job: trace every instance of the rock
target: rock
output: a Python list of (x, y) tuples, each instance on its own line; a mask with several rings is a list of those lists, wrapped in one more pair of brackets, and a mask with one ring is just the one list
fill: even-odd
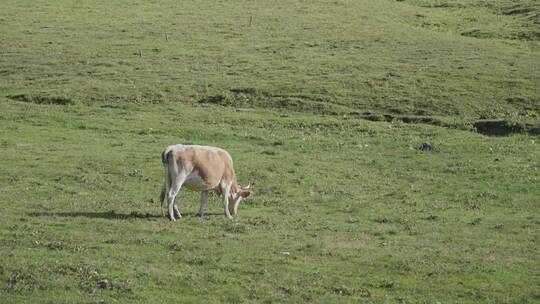
[(420, 151), (425, 152), (430, 151), (434, 148), (429, 144), (427, 143), (422, 143), (420, 147), (419, 148)]
[(98, 283), (99, 288), (105, 289), (109, 288), (109, 283), (107, 279), (102, 279), (104, 280), (100, 280)]
[(387, 72), (386, 74), (385, 72), (384, 78), (387, 79), (393, 77), (401, 77), (401, 75), (397, 73), (393, 72)]

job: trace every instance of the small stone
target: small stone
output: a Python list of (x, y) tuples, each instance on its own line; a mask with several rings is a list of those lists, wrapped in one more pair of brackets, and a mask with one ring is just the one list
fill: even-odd
[(107, 279), (102, 279), (104, 280), (100, 280), (98, 283), (99, 288), (106, 289), (109, 287), (109, 283)]
[(387, 72), (386, 74), (385, 72), (384, 78), (389, 79), (387, 78), (396, 77), (401, 77), (401, 75), (397, 73), (393, 72)]
[(428, 143), (422, 143), (420, 147), (419, 148), (420, 151), (424, 152), (432, 150), (434, 148)]

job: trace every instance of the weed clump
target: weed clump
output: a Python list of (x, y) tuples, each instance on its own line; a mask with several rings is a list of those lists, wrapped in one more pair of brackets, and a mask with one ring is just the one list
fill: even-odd
[(342, 295), (351, 296), (356, 295), (362, 297), (370, 297), (371, 295), (370, 291), (366, 288), (359, 287), (357, 288), (349, 287), (345, 285), (341, 285), (341, 286), (334, 287), (332, 288), (332, 292), (337, 293), (335, 294)]
[(75, 100), (65, 97), (43, 96), (36, 96), (24, 94), (17, 95), (11, 95), (7, 97), (11, 99), (23, 102), (39, 104), (56, 105), (69, 105), (76, 104)]
[(237, 223), (228, 223), (228, 221), (225, 225), (224, 230), (230, 233), (244, 233), (247, 231), (247, 227), (245, 225)]
[(252, 88), (243, 88), (241, 89), (232, 89), (224, 91), (218, 94), (206, 97), (200, 100), (201, 103), (208, 103), (220, 105), (225, 106), (236, 107), (249, 106), (253, 106), (262, 98), (262, 94), (256, 89)]

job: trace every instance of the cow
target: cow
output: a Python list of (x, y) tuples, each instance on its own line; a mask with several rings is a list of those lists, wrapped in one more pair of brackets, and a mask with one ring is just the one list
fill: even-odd
[(182, 218), (181, 214), (175, 202), (175, 199), (182, 186), (193, 191), (201, 191), (200, 206), (198, 215), (202, 218), (204, 217), (204, 208), (208, 198), (209, 191), (214, 191), (223, 197), (224, 211), (226, 219), (232, 219), (237, 213), (240, 202), (244, 199), (248, 198), (252, 193), (248, 190), (251, 184), (244, 188), (240, 187), (237, 182), (232, 159), (229, 153), (223, 149), (215, 147), (198, 145), (187, 145), (179, 144), (169, 146), (163, 151), (161, 156), (164, 170), (164, 180), (160, 196), (161, 208), (163, 215), (163, 201), (167, 198), (168, 208), (168, 215), (171, 221)]

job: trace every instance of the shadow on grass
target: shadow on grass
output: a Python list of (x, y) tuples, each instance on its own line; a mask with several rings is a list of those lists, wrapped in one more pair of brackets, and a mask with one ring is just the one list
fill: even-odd
[[(39, 217), (47, 217), (51, 216), (66, 217), (81, 217), (94, 218), (114, 220), (137, 219), (156, 219), (160, 218), (167, 219), (169, 218), (165, 215), (155, 214), (135, 212), (127, 213), (118, 213), (114, 211), (110, 211), (106, 212), (33, 212), (29, 213), (30, 216)], [(205, 213), (205, 219), (214, 217), (223, 216), (223, 213)], [(198, 214), (183, 214), (183, 218), (199, 218)]]
[(115, 220), (122, 219), (145, 219), (162, 218), (162, 216), (158, 214), (142, 213), (137, 212), (125, 213), (118, 213), (114, 211), (110, 211), (106, 212), (33, 212), (29, 213), (30, 216), (41, 217), (51, 216), (68, 217), (80, 217), (95, 218)]

